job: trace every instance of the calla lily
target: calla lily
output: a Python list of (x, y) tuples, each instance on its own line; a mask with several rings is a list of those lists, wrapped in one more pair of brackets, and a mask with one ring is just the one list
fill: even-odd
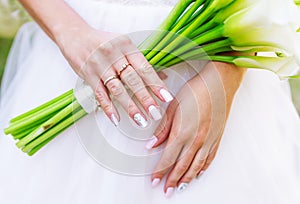
[(240, 67), (254, 68), (263, 69), (269, 70), (275, 73), (281, 78), (287, 78), (291, 76), (295, 76), (299, 74), (299, 66), (294, 57), (274, 57), (254, 56), (245, 56), (241, 57), (236, 57), (232, 62), (236, 65)]

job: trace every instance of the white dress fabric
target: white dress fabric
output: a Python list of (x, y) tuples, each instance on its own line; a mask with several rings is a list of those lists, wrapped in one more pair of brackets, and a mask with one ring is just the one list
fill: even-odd
[[(163, 182), (157, 187), (152, 189), (150, 176), (136, 176), (124, 175), (107, 169), (97, 163), (83, 148), (74, 126), (65, 131), (34, 156), (30, 157), (20, 151), (11, 136), (4, 135), (2, 131), (8, 124), (9, 119), (55, 97), (74, 87), (76, 82), (77, 78), (57, 47), (43, 32), (35, 23), (27, 23), (22, 27), (17, 36), (8, 60), (1, 88), (0, 127), (0, 203), (11, 204), (46, 204), (50, 203), (67, 204), (99, 203), (116, 204), (135, 204), (142, 203), (147, 204), (188, 203), (221, 204), (300, 204), (300, 125), (299, 118), (291, 100), (287, 83), (281, 81), (273, 74), (267, 71), (249, 70), (236, 96), (217, 155), (211, 166), (199, 179), (195, 179), (184, 192), (176, 194), (168, 200), (163, 193)], [(121, 33), (155, 29), (163, 20), (169, 12), (176, 1), (138, 1), (132, 0), (111, 2), (92, 0), (69, 0), (68, 3), (92, 26), (102, 30)], [(113, 143), (121, 148), (127, 145), (120, 132), (103, 116), (100, 120), (103, 124), (103, 135), (110, 138)], [(145, 142), (130, 146), (139, 149), (144, 149)], [(175, 93), (178, 87), (170, 87)]]

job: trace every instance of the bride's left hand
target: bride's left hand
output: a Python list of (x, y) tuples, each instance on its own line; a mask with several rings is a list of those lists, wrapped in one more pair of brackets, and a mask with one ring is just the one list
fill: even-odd
[(186, 83), (178, 93), (175, 100), (172, 101), (167, 109), (164, 117), (154, 134), (155, 136), (145, 145), (149, 149), (154, 148), (159, 146), (167, 140), (162, 156), (156, 167), (152, 176), (152, 187), (157, 186), (165, 175), (167, 175), (164, 190), (168, 198), (172, 195), (176, 188), (180, 191), (186, 188), (189, 183), (200, 174), (202, 174), (210, 165), (216, 154), (234, 96), (243, 78), (244, 69), (239, 68), (225, 63), (210, 62), (200, 73)]

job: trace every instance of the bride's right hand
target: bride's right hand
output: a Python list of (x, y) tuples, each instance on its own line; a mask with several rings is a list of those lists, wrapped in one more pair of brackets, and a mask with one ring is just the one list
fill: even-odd
[(140, 127), (147, 127), (147, 121), (143, 112), (133, 100), (124, 85), (130, 89), (147, 114), (155, 120), (159, 120), (161, 116), (158, 105), (149, 92), (146, 87), (149, 87), (154, 94), (161, 100), (167, 102), (171, 101), (173, 97), (167, 90), (166, 86), (143, 55), (128, 37), (112, 33), (100, 31), (91, 28), (83, 29), (73, 30), (59, 38), (58, 43), (59, 47), (71, 66), (77, 74), (91, 86), (94, 91), (96, 98), (103, 110), (113, 123), (117, 126), (120, 120), (120, 117), (116, 108), (112, 102), (111, 96), (117, 100), (128, 114)]

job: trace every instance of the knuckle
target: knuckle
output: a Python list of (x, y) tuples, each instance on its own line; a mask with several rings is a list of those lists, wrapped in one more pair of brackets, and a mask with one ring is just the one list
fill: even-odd
[(95, 94), (96, 97), (99, 102), (101, 103), (107, 100), (106, 93), (105, 93), (102, 91), (98, 89), (96, 89)]
[(110, 112), (112, 109), (112, 107), (110, 103), (106, 103), (102, 105), (101, 106), (105, 113), (106, 112)]
[(111, 43), (105, 43), (101, 45), (100, 44), (99, 49), (98, 47), (100, 53), (106, 56), (108, 56), (112, 54), (114, 50), (113, 45), (112, 47)]
[(144, 94), (143, 95), (139, 97), (140, 102), (143, 104), (150, 104), (148, 103), (152, 102), (152, 97), (151, 99), (150, 95)]
[(129, 103), (127, 107), (128, 113), (131, 113), (129, 114), (133, 115), (137, 112), (137, 108), (135, 104), (131, 103)]
[(124, 92), (122, 88), (120, 83), (118, 82), (115, 81), (117, 80), (114, 80), (112, 81), (107, 84), (111, 94), (115, 97), (117, 97), (123, 94)]
[(144, 75), (146, 75), (154, 73), (154, 69), (153, 68), (150, 64), (145, 62), (145, 64), (144, 62), (140, 68), (139, 67), (139, 72), (143, 74)]
[(133, 87), (138, 86), (142, 83), (139, 77), (135, 71), (134, 70), (130, 70), (132, 71), (128, 71), (125, 75), (124, 73), (124, 80), (129, 86)]
[(198, 162), (194, 164), (196, 165), (193, 165), (192, 169), (194, 172), (198, 172), (204, 165), (205, 160), (201, 160)]
[(191, 181), (196, 177), (190, 174), (187, 175), (185, 175), (183, 179), (185, 181)]
[(178, 172), (180, 172), (181, 173), (186, 171), (189, 167), (190, 166), (186, 163), (182, 163), (179, 167), (178, 165)]
[(182, 133), (182, 135), (178, 133), (180, 132), (177, 131), (173, 131), (172, 134), (176, 136), (176, 140), (178, 144), (182, 146), (186, 143), (187, 139)]
[(161, 170), (166, 170), (174, 164), (176, 162), (172, 162), (171, 159), (165, 159), (166, 160), (162, 160), (160, 163)]
[(82, 69), (80, 72), (85, 80), (94, 75), (95, 75), (95, 73), (94, 69), (93, 69), (88, 66), (87, 66), (83, 68)]
[(130, 38), (126, 36), (122, 36), (120, 37), (119, 38), (119, 44), (123, 46), (127, 46), (132, 44), (132, 42)]

